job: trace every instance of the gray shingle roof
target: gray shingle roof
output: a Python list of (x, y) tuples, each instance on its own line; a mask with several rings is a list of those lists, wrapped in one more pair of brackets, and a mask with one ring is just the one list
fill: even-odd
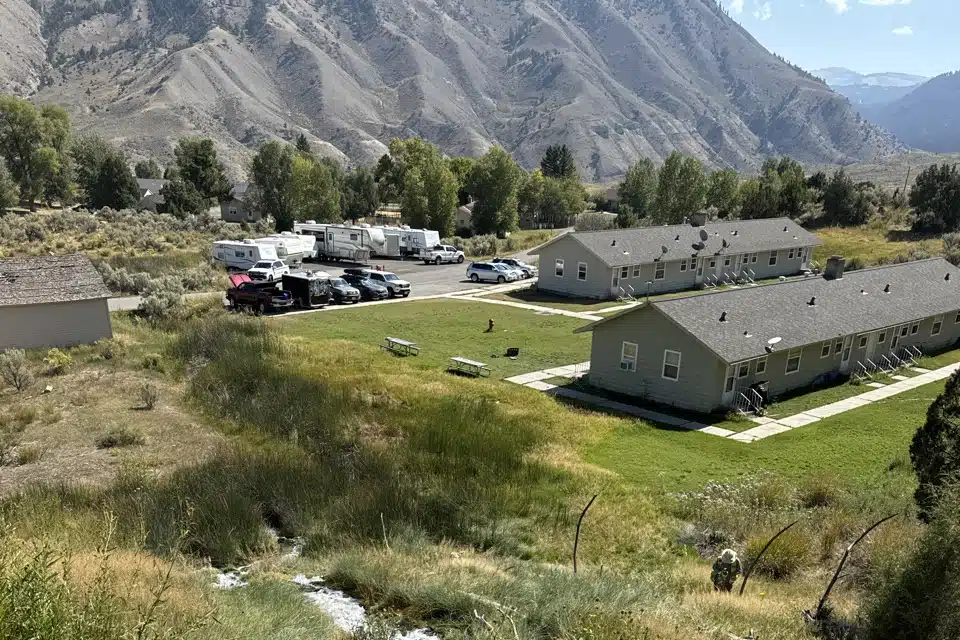
[[(853, 334), (868, 332), (943, 314), (949, 314), (944, 322), (953, 322), (955, 313), (960, 309), (960, 270), (941, 258), (848, 272), (840, 280), (828, 280), (818, 277), (654, 302), (649, 304), (667, 315), (729, 363), (764, 355), (769, 340), (778, 337), (783, 339), (774, 347), (779, 351)], [(611, 318), (588, 325), (593, 329)], [(727, 322), (719, 322), (725, 312)], [(623, 313), (635, 312), (641, 306)], [(888, 284), (890, 293), (883, 293)], [(815, 297), (815, 305), (808, 304)]]
[(0, 260), (0, 307), (7, 306), (88, 300), (110, 297), (110, 293), (88, 257), (82, 254), (74, 254), (66, 256), (46, 256)]
[(159, 195), (163, 187), (169, 183), (169, 180), (161, 179), (137, 179), (137, 183), (141, 193), (142, 198), (145, 194), (148, 191), (155, 195)]
[[(695, 253), (693, 245), (701, 240), (701, 230), (707, 233), (706, 246), (698, 255), (713, 255), (722, 252), (738, 254), (822, 245), (823, 241), (787, 218), (767, 219), (709, 223), (699, 228), (688, 224), (591, 232), (575, 232), (564, 236), (576, 240), (596, 255), (610, 267), (649, 263), (662, 256), (662, 247), (667, 246), (666, 260), (677, 260), (690, 257)], [(724, 239), (728, 245), (727, 249), (722, 248)]]

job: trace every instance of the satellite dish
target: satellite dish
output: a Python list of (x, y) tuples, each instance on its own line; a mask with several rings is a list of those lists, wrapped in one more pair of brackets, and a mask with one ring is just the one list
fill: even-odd
[(662, 254), (666, 254), (668, 251), (668, 247), (664, 245), (665, 246), (661, 246), (661, 250)]
[(706, 230), (702, 229), (701, 229), (699, 234), (702, 241), (706, 241), (708, 239), (709, 235)]
[(722, 246), (723, 248), (727, 248), (729, 245), (726, 239), (722, 239)]
[(779, 337), (774, 337), (767, 341), (768, 346), (769, 345), (775, 345), (781, 342), (783, 338)]

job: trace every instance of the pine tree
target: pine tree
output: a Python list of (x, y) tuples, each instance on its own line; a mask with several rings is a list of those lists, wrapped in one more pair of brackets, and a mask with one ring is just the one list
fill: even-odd
[(950, 377), (943, 392), (937, 397), (928, 409), (926, 422), (914, 435), (910, 448), (911, 461), (918, 480), (918, 487), (915, 492), (915, 498), (921, 518), (928, 519), (936, 505), (938, 493), (949, 484), (960, 480), (960, 371)]
[(297, 137), (295, 145), (298, 152), (305, 154), (309, 154), (312, 153), (311, 146), (308, 140), (302, 131)]
[(565, 144), (563, 145), (553, 145), (548, 147), (540, 163), (541, 170), (544, 176), (548, 178), (569, 179), (579, 179), (579, 174), (573, 154)]

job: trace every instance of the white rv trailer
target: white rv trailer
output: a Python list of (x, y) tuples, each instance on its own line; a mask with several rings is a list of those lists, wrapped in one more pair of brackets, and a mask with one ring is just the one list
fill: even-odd
[(275, 245), (279, 259), (289, 266), (299, 266), (306, 259), (312, 259), (315, 255), (315, 238), (310, 235), (300, 235), (289, 231), (278, 234), (273, 234), (267, 237), (257, 239), (256, 243)]
[(303, 235), (313, 235), (316, 239), (315, 252), (317, 259), (322, 260), (330, 259), (335, 260), (347, 259), (357, 262), (364, 262), (374, 255), (383, 255), (386, 242), (383, 230), (367, 226), (352, 226), (332, 224), (317, 224), (311, 221), (305, 223), (297, 223), (294, 227), (295, 233)]
[(259, 244), (250, 238), (242, 241), (214, 241), (212, 247), (212, 258), (215, 263), (231, 268), (245, 271), (253, 267), (260, 260), (279, 260), (275, 246), (271, 244)]
[(440, 237), (439, 232), (426, 229), (413, 229), (406, 225), (397, 227), (385, 226), (377, 227), (384, 232), (386, 240), (386, 245), (384, 253), (380, 254), (392, 257), (411, 256), (420, 258), (440, 243)]

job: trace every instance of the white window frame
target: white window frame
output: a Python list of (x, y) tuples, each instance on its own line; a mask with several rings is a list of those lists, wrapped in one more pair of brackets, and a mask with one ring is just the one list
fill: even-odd
[(776, 266), (778, 261), (778, 251), (772, 251), (771, 250), (769, 259), (768, 266)]
[(955, 319), (955, 324), (960, 324), (960, 311), (957, 311), (957, 313)]
[[(622, 344), (621, 354), (620, 369), (622, 371), (636, 372), (636, 368), (638, 353), (638, 347), (637, 343), (623, 341)], [(627, 353), (627, 347), (632, 347), (634, 355), (630, 356)]]
[(728, 255), (724, 257), (724, 267), (729, 267), (731, 264), (731, 256)]
[(931, 337), (938, 336), (942, 332), (942, 328), (944, 316), (942, 315), (934, 317), (930, 335)]
[[(671, 381), (678, 381), (680, 372), (682, 358), (682, 354), (681, 352), (665, 349), (662, 364), (661, 375), (663, 379)], [(676, 368), (676, 377), (672, 377), (668, 376), (666, 370), (667, 366), (674, 367)], [(670, 353), (676, 356), (676, 364), (668, 364), (667, 358)]]
[(760, 358), (756, 361), (755, 370), (755, 375), (761, 375), (766, 372), (767, 364), (767, 357), (765, 356)]
[[(680, 260), (680, 271), (682, 272), (686, 272), (688, 263), (686, 258)], [(960, 318), (960, 312), (958, 312), (958, 318)]]
[(578, 262), (578, 268), (577, 277), (578, 281), (586, 281), (587, 277), (588, 270), (587, 263), (583, 262)]
[(745, 362), (737, 364), (736, 377), (739, 380), (748, 377), (750, 373), (750, 362), (749, 361)]
[(821, 343), (821, 359), (830, 357), (832, 348), (832, 341), (825, 341)]
[(834, 345), (834, 349), (833, 356), (837, 355), (841, 353), (843, 349), (843, 345), (844, 339), (840, 338), (835, 341)]
[(638, 264), (633, 266), (632, 271), (632, 276), (633, 278), (637, 278), (641, 277), (641, 271), (642, 265)]
[(858, 348), (860, 349), (864, 349), (867, 347), (868, 341), (868, 336), (866, 335), (862, 335), (860, 336), (859, 337)]
[(788, 260), (793, 260), (795, 256), (795, 249), (791, 248), (789, 251), (788, 256)]
[(709, 263), (709, 265), (708, 265), (710, 269), (715, 269), (716, 267), (716, 258), (710, 258)]
[(665, 263), (661, 261), (656, 263), (654, 280), (658, 281), (665, 279)]
[(886, 340), (886, 337), (888, 332), (889, 331), (886, 330), (879, 332), (878, 339), (878, 344), (884, 344)]
[(758, 253), (753, 253), (751, 256), (751, 264), (754, 264), (758, 262)]
[[(788, 351), (785, 368), (785, 375), (791, 375), (796, 373), (800, 370), (802, 355), (802, 347), (797, 349), (792, 349)], [(790, 368), (790, 362), (796, 358), (796, 366), (792, 371)]]
[(555, 259), (555, 277), (562, 278), (564, 277), (564, 259)]
[(916, 335), (919, 331), (920, 324), (921, 323), (917, 322), (911, 325), (910, 330), (910, 335)]
[(620, 280), (624, 280), (629, 278), (630, 268), (629, 266), (624, 266), (620, 268)]

